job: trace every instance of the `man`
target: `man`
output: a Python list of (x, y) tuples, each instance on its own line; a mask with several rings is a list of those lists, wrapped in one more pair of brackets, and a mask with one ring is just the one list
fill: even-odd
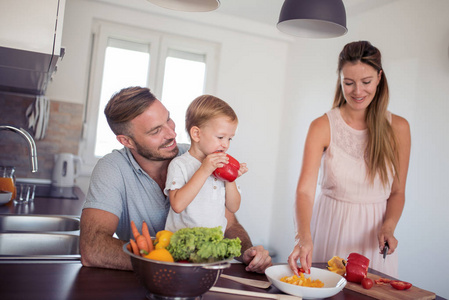
[[(172, 159), (188, 150), (188, 145), (177, 145), (176, 140), (175, 125), (164, 105), (146, 88), (131, 87), (122, 90), (111, 98), (105, 109), (105, 114), (110, 127), (124, 148), (120, 150), (116, 150), (100, 159), (93, 171), (89, 189), (81, 216), (80, 243), (81, 261), (84, 266), (100, 267), (127, 270), (132, 270), (130, 259), (122, 250), (123, 244), (131, 238), (130, 220), (138, 224), (147, 223), (153, 237), (157, 231), (164, 229), (170, 203), (163, 193), (169, 163)], [(271, 265), (271, 258), (266, 250), (261, 246), (253, 246), (247, 233), (233, 214), (226, 210), (227, 226), (225, 233), (226, 238), (239, 237), (242, 242), (242, 256), (238, 259), (247, 265), (246, 270), (262, 273)], [(114, 238), (115, 233), (119, 239)]]

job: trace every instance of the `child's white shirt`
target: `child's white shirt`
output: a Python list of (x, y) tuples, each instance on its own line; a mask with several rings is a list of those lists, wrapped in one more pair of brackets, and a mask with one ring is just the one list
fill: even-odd
[[(203, 227), (214, 227), (221, 226), (224, 233), (227, 223), (225, 215), (225, 185), (223, 181), (217, 179), (212, 175), (207, 178), (205, 183), (195, 198), (182, 212), (178, 214), (170, 207), (165, 227), (165, 229), (174, 232), (182, 228)], [(173, 159), (168, 168), (167, 179), (164, 194), (168, 196), (170, 190), (179, 189), (184, 186), (201, 166), (201, 162), (195, 158), (187, 151), (186, 153)], [(239, 186), (237, 185), (239, 193), (241, 192)]]

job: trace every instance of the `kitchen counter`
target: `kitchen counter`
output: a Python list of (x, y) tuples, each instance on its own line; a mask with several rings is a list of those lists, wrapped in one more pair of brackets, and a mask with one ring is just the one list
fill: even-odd
[[(135, 299), (146, 300), (144, 287), (140, 284), (132, 271), (123, 271), (107, 269), (84, 267), (79, 263), (12, 264), (0, 264), (0, 298), (10, 300), (32, 299), (37, 300), (63, 300), (67, 299), (98, 300), (104, 299), (111, 300)], [(272, 286), (266, 290), (248, 286), (220, 277), (215, 286), (244, 290), (267, 293), (281, 293), (278, 289)], [(267, 281), (266, 275), (246, 272), (243, 264), (232, 264), (230, 268), (224, 270), (225, 274)], [(211, 292), (207, 292), (201, 299), (205, 300), (250, 299), (257, 299), (252, 297)], [(343, 291), (328, 299), (351, 299), (355, 300), (374, 299), (344, 288)], [(319, 267), (325, 267), (324, 263), (313, 265)], [(435, 299), (444, 299), (439, 296)]]
[[(112, 300), (132, 299), (145, 300), (145, 288), (140, 284), (133, 271), (125, 271), (97, 268), (91, 268), (83, 267), (79, 261), (28, 262), (20, 261), (7, 261), (0, 264), (0, 299), (11, 300), (17, 299), (52, 300), (78, 299), (83, 300), (99, 300), (103, 299)], [(85, 197), (79, 188), (75, 187), (73, 191), (79, 199), (72, 199), (36, 197), (34, 202), (28, 204), (0, 206), (0, 214), (34, 214), (80, 216)], [(273, 286), (265, 290), (240, 284), (220, 277), (215, 286), (265, 293), (283, 293)], [(268, 281), (265, 275), (245, 271), (243, 264), (237, 263), (222, 272), (230, 275), (259, 280)], [(208, 292), (202, 296), (202, 300), (257, 299), (253, 297), (212, 292)], [(343, 291), (328, 299), (374, 299), (345, 288)], [(315, 267), (324, 268), (326, 263), (314, 264)], [(381, 273), (371, 270), (372, 273), (385, 277)], [(444, 299), (437, 296), (436, 299)]]
[(34, 201), (26, 204), (20, 204), (16, 205), (12, 203), (5, 205), (0, 206), (0, 214), (33, 214), (56, 215), (64, 215), (75, 216), (80, 217), (82, 208), (85, 198), (84, 194), (79, 187), (75, 186), (73, 189), (73, 193), (77, 196), (78, 199), (57, 198), (53, 197), (35, 197)]

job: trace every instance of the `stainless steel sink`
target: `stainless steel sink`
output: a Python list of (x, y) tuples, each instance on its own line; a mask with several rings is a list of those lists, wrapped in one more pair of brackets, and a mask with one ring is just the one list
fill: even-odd
[(0, 262), (19, 261), (71, 261), (80, 259), (79, 248), (79, 235), (80, 219), (76, 217), (48, 215), (0, 215)]
[(63, 216), (41, 215), (0, 215), (0, 233), (13, 232), (61, 232), (78, 231), (80, 222), (79, 218), (73, 217)]
[(79, 235), (47, 233), (0, 233), (0, 261), (5, 260), (80, 260), (79, 247)]

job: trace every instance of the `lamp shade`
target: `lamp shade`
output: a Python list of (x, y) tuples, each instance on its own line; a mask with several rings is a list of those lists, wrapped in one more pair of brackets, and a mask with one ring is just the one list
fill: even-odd
[(148, 0), (148, 1), (161, 7), (173, 10), (181, 11), (194, 12), (204, 12), (211, 11), (217, 9), (220, 5), (220, 0)]
[(348, 31), (346, 27), (346, 14), (344, 5), (342, 0), (285, 0), (281, 10), (277, 27), (282, 32), (299, 37), (316, 38), (328, 38), (337, 37), (343, 35)]

